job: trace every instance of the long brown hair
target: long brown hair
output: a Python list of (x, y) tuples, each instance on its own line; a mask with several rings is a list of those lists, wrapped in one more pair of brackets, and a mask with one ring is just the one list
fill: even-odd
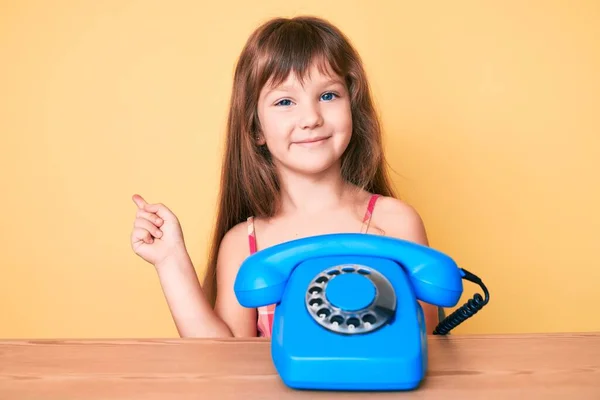
[(224, 236), (230, 229), (250, 216), (271, 217), (277, 210), (280, 196), (278, 179), (265, 146), (257, 146), (256, 135), (261, 130), (257, 114), (257, 104), (261, 90), (266, 83), (278, 85), (292, 73), (302, 80), (316, 61), (323, 73), (330, 69), (345, 80), (350, 96), (353, 131), (348, 147), (342, 157), (341, 171), (344, 179), (367, 191), (387, 196), (395, 196), (387, 174), (382, 148), (381, 128), (372, 100), (365, 72), (359, 55), (342, 32), (326, 20), (310, 16), (291, 18), (275, 18), (261, 25), (251, 34), (242, 51), (235, 70), (227, 128), (227, 134), (221, 174), (221, 182), (216, 222), (203, 289), (213, 307), (216, 299), (216, 266), (219, 247)]

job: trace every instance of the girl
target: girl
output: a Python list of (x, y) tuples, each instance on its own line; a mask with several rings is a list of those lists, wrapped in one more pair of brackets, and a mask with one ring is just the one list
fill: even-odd
[[(422, 219), (412, 207), (395, 198), (385, 167), (380, 126), (371, 97), (368, 82), (359, 56), (346, 37), (327, 21), (312, 17), (299, 17), (290, 19), (279, 18), (268, 21), (251, 34), (241, 54), (235, 71), (228, 123), (217, 218), (205, 281), (201, 286), (188, 254), (178, 218), (164, 204), (148, 204), (139, 194), (132, 197), (138, 208), (130, 241), (135, 253), (154, 265), (179, 334), (183, 337), (238, 337), (259, 336), (270, 337), (274, 305), (250, 310), (239, 305), (233, 290), (235, 278), (240, 265), (249, 254), (285, 241), (319, 234), (360, 231), (364, 233), (386, 235), (428, 245)], [(432, 332), (437, 321), (437, 309), (422, 302), (426, 318), (427, 332)]]

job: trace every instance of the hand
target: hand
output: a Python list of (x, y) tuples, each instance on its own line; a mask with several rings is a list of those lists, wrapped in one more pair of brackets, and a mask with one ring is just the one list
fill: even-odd
[(132, 198), (138, 208), (133, 230), (131, 234), (131, 245), (135, 253), (143, 259), (156, 267), (167, 259), (181, 252), (186, 252), (182, 230), (179, 222), (177, 218), (167, 207), (162, 204), (148, 204), (141, 196), (136, 194)]

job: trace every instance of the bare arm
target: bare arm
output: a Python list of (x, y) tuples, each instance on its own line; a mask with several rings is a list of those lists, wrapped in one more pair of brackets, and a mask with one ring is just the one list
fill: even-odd
[(204, 294), (187, 251), (183, 249), (156, 267), (163, 292), (178, 331), (181, 337), (231, 337), (232, 333), (226, 323), (214, 312)]
[(131, 236), (131, 244), (133, 249), (141, 258), (155, 266), (164, 295), (178, 331), (181, 337), (212, 337), (255, 336), (256, 310), (242, 308), (238, 303), (233, 290), (235, 278), (240, 265), (248, 254), (247, 239), (244, 225), (240, 224), (229, 231), (222, 241), (219, 251), (217, 266), (218, 285), (216, 306), (213, 310), (203, 291), (186, 248), (180, 223), (174, 213), (162, 203), (149, 204), (139, 195), (135, 194), (132, 198), (138, 207)]
[(248, 254), (247, 235), (245, 226), (240, 224), (228, 232), (223, 239), (219, 251), (217, 266), (217, 296), (214, 311), (211, 307), (203, 292), (192, 263), (186, 251), (177, 252), (177, 256), (157, 267), (161, 284), (179, 333), (183, 337), (255, 337), (257, 333), (256, 328), (256, 310), (243, 307), (239, 304), (234, 292), (235, 279), (240, 266)]
[[(386, 197), (378, 200), (377, 206), (373, 215), (373, 222), (384, 231), (386, 235), (428, 246), (429, 244), (425, 228), (422, 220), (420, 216), (414, 208), (399, 200)], [(431, 335), (438, 323), (438, 311), (437, 306), (418, 300), (423, 309), (426, 325), (426, 333)]]
[(257, 334), (257, 313), (255, 308), (246, 308), (240, 305), (234, 291), (234, 285), (237, 273), (242, 263), (249, 254), (247, 231), (245, 223), (241, 223), (230, 230), (223, 239), (220, 247), (217, 265), (217, 296), (215, 306), (215, 311), (229, 327), (234, 337), (255, 337)]

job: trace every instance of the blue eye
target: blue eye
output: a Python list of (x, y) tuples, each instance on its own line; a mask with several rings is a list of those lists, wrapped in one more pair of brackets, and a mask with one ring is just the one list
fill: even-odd
[[(279, 105), (287, 106), (291, 105), (291, 101), (288, 99), (284, 99), (280, 101), (275, 104), (276, 106)], [(284, 103), (286, 104), (283, 104)]]
[(334, 100), (332, 99), (335, 97), (337, 97), (337, 95), (331, 92), (330, 92), (323, 94), (321, 98), (326, 101)]

